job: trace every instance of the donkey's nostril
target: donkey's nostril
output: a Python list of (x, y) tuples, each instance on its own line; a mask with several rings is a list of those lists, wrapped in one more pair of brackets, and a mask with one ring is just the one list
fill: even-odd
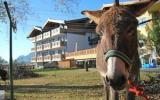
[(109, 80), (107, 76), (106, 77), (106, 82), (109, 82)]
[(118, 79), (118, 85), (121, 86), (126, 83), (126, 79), (125, 76), (120, 76)]

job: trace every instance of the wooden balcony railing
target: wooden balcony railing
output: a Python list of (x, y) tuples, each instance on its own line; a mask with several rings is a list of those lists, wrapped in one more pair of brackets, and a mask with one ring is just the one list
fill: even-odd
[(64, 54), (57, 54), (55, 55), (51, 55), (41, 56), (37, 56), (37, 58), (38, 59), (36, 59), (36, 57), (32, 57), (31, 63), (32, 62), (36, 62), (36, 61), (37, 60), (38, 63), (39, 62), (45, 62), (56, 61), (60, 61), (64, 59)]
[[(66, 53), (65, 56), (66, 59), (78, 59), (89, 58), (95, 58), (96, 56), (96, 48), (91, 48), (93, 49), (82, 50), (74, 52)], [(92, 56), (91, 57), (91, 55), (92, 55)], [(94, 54), (94, 57), (93, 56)]]
[(32, 57), (31, 62), (36, 62), (36, 57)]
[(43, 45), (39, 45), (38, 47), (37, 45), (37, 51), (42, 51), (43, 49)]
[(55, 41), (57, 42), (52, 42), (52, 49), (63, 47), (65, 43), (63, 42), (65, 41)]
[(64, 55), (62, 54), (58, 54), (56, 55), (52, 55), (52, 61), (60, 61), (64, 59)]
[(37, 58), (37, 62), (43, 62), (43, 56), (38, 56)]
[[(38, 56), (37, 58), (37, 62), (41, 62), (45, 61), (49, 62), (50, 61), (60, 61), (66, 59), (83, 59), (96, 58), (96, 48), (91, 48), (93, 49), (82, 50), (75, 52), (66, 53), (65, 55), (63, 54), (48, 55), (44, 56)], [(34, 56), (32, 59), (32, 62), (35, 62), (36, 60), (36, 59)]]
[(32, 37), (31, 40), (32, 42), (36, 42), (36, 37)]
[(43, 44), (43, 50), (47, 50), (51, 49), (51, 44), (49, 43), (45, 44)]
[(45, 56), (44, 57), (44, 61), (51, 61), (52, 60), (52, 56), (51, 55), (47, 55)]
[(51, 36), (50, 31), (43, 33), (43, 39), (49, 38)]
[(30, 51), (35, 52), (36, 48), (34, 47), (30, 49), (32, 50)]
[(37, 36), (36, 37), (37, 42), (38, 41), (42, 40), (42, 34), (41, 34)]
[(51, 36), (55, 36), (61, 34), (61, 28), (54, 28), (56, 29), (52, 29), (51, 32)]

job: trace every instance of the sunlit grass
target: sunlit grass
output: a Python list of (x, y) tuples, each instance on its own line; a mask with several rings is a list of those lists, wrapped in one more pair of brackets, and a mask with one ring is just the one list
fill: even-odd
[(42, 76), (41, 77), (35, 78), (23, 79), (19, 80), (15, 80), (14, 83), (16, 85), (51, 85), (55, 86), (59, 85), (66, 86), (64, 85), (68, 86), (72, 85), (76, 86), (97, 85), (101, 85), (101, 80), (99, 76), (99, 75), (95, 69), (90, 69), (89, 72), (87, 72), (83, 69), (76, 69), (71, 70), (49, 70), (51, 71), (47, 70), (46, 71), (44, 70), (36, 72), (38, 73)]
[[(85, 69), (64, 69), (66, 70), (51, 69), (41, 70), (43, 69), (35, 70), (33, 71), (37, 73), (41, 76), (36, 78), (32, 78), (24, 79), (14, 80), (14, 88), (15, 96), (16, 100), (103, 100), (103, 96), (102, 91), (103, 91), (102, 82), (98, 73), (94, 67), (87, 72), (86, 73)], [(141, 73), (141, 80), (147, 80), (148, 78), (148, 74), (144, 73)], [(153, 75), (155, 74), (151, 74), (149, 75)]]
[(34, 78), (22, 79), (18, 80), (14, 80), (15, 90), (15, 94), (16, 100), (102, 100), (102, 83), (98, 73), (96, 70), (96, 69), (93, 68), (86, 72), (85, 69), (80, 69), (60, 70), (55, 69), (45, 70), (35, 70), (33, 71), (41, 75), (39, 76), (41, 77)]

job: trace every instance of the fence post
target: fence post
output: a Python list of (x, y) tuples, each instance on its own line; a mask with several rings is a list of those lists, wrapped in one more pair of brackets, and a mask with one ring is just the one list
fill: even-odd
[(88, 72), (88, 68), (87, 61), (86, 59), (84, 62), (84, 67), (86, 70), (86, 72)]

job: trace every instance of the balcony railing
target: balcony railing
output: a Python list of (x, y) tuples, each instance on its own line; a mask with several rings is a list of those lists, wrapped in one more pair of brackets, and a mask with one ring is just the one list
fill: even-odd
[(49, 43), (45, 44), (43, 44), (43, 50), (47, 50), (51, 49), (51, 44)]
[(43, 62), (43, 56), (38, 56), (37, 58), (37, 62)]
[(51, 61), (52, 60), (52, 56), (51, 55), (47, 55), (45, 56), (44, 57), (44, 61)]
[(36, 62), (36, 61), (37, 60), (38, 63), (39, 62), (45, 62), (56, 61), (60, 61), (64, 59), (65, 57), (64, 56), (66, 55), (62, 54), (54, 54), (56, 55), (51, 55), (41, 56), (37, 56), (37, 58), (38, 59), (36, 59), (36, 57), (32, 57), (31, 63), (32, 62)]
[(36, 62), (36, 57), (32, 57), (31, 62)]
[(38, 47), (37, 45), (37, 51), (42, 51), (43, 49), (43, 45), (39, 45)]
[(36, 42), (36, 37), (32, 37), (31, 40), (32, 42)]
[(78, 59), (91, 58), (95, 58), (96, 56), (96, 48), (91, 48), (93, 49), (82, 50), (74, 52), (66, 53), (65, 56), (66, 59)]
[(38, 41), (42, 40), (42, 34), (41, 34), (37, 36), (36, 37), (37, 42)]
[(36, 48), (34, 47), (30, 49), (32, 50), (30, 51), (35, 52)]
[(60, 61), (64, 59), (64, 55), (62, 54), (55, 54), (57, 55), (52, 55), (52, 61)]
[(51, 36), (50, 31), (43, 33), (43, 39), (49, 38)]
[(55, 41), (57, 42), (52, 42), (52, 49), (63, 47), (65, 44), (65, 42), (63, 41)]
[(61, 30), (63, 29), (59, 28), (54, 28), (56, 29), (52, 29), (51, 32), (51, 36), (55, 36), (61, 34)]

